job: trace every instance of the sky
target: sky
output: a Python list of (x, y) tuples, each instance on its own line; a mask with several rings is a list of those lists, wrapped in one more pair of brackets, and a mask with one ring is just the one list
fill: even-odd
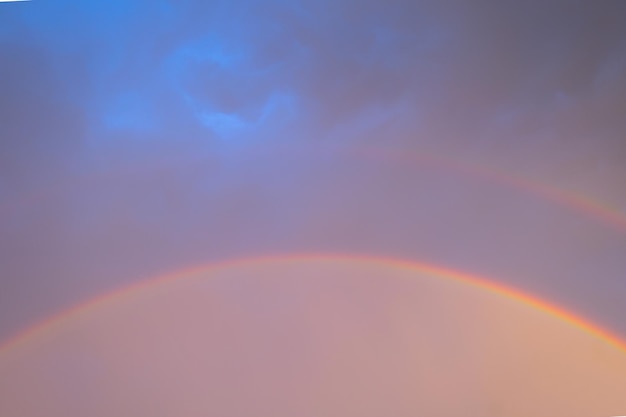
[[(0, 340), (78, 303), (143, 280), (195, 265), (268, 254), (307, 253), (359, 254), (428, 262), (487, 277), (556, 303), (626, 337), (626, 185), (626, 3), (618, 1), (564, 1), (246, 0), (213, 1), (187, 0), (34, 0), (0, 5)], [(623, 223), (566, 202), (574, 200), (595, 201)]]
[(200, 270), (109, 298), (49, 325), (47, 329), (5, 350), (0, 357), (0, 412), (4, 415), (63, 417), (67, 416), (197, 416), (217, 414), (228, 417), (314, 415), (333, 417), (347, 416), (414, 415), (513, 417), (528, 415), (566, 415), (576, 417), (620, 414), (626, 404), (622, 391), (626, 380), (626, 349), (618, 349), (542, 311), (462, 281), (430, 275), (413, 264), (347, 258), (293, 257), (241, 262)]

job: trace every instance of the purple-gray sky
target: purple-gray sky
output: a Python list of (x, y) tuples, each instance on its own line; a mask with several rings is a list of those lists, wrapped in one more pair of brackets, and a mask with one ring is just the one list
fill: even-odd
[[(437, 160), (449, 160), (501, 171), (596, 199), (623, 213), (626, 207), (626, 7), (625, 1), (416, 1), (334, 0), (206, 1), (126, 0), (104, 1), (37, 0), (0, 5), (0, 341), (33, 322), (85, 299), (163, 272), (226, 258), (273, 253), (311, 252), (358, 253), (428, 261), (491, 277), (557, 302), (626, 334), (626, 231), (516, 188)], [(391, 149), (406, 157), (363, 156), (363, 147)]]

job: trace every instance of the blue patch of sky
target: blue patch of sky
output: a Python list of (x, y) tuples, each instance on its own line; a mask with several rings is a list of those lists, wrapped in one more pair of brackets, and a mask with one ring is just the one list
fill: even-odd
[(269, 122), (279, 116), (283, 120), (290, 120), (296, 117), (297, 113), (297, 96), (296, 94), (284, 91), (274, 91), (268, 98), (263, 107), (259, 122), (263, 123), (265, 122)]
[[(281, 27), (272, 22), (259, 21), (252, 16), (240, 16), (245, 12), (223, 1), (219, 14), (227, 21), (209, 25), (212, 32), (177, 44), (166, 57), (161, 68), (148, 67), (142, 60), (138, 66), (146, 73), (139, 90), (129, 90), (119, 83), (119, 75), (130, 56), (135, 63), (142, 59), (144, 37), (139, 43), (133, 40), (138, 31), (144, 29), (156, 36), (183, 23), (179, 17), (185, 13), (185, 4), (175, 6), (167, 0), (159, 0), (149, 3), (143, 0), (99, 0), (79, 2), (72, 0), (34, 2), (20, 12), (19, 24), (14, 24), (5, 37), (12, 36), (19, 27), (28, 32), (30, 40), (39, 43), (55, 65), (63, 100), (73, 100), (88, 112), (91, 140), (106, 140), (111, 133), (119, 130), (145, 132), (159, 128), (156, 115), (163, 103), (153, 98), (163, 96), (164, 90), (173, 90), (201, 126), (207, 128), (223, 138), (231, 138), (235, 133), (246, 132), (267, 122), (275, 123), (284, 118), (292, 118), (295, 113), (296, 94), (284, 87), (270, 89), (235, 111), (226, 111), (213, 103), (209, 94), (205, 97), (189, 87), (188, 80), (199, 66), (214, 65), (221, 73), (215, 82), (230, 82), (234, 91), (245, 89), (244, 83), (236, 84), (240, 80), (250, 83), (272, 82), (272, 78), (285, 62), (276, 61), (260, 67), (254, 63), (253, 54), (263, 36), (280, 36)], [(72, 77), (76, 72), (70, 70), (77, 65), (86, 65), (87, 84), (78, 85)], [(233, 74), (236, 76), (222, 79), (222, 74)], [(206, 20), (224, 20), (211, 17)]]
[(198, 116), (202, 120), (204, 111), (195, 95), (188, 90), (187, 84), (193, 68), (203, 64), (212, 64), (224, 69), (228, 69), (232, 70), (244, 60), (243, 52), (235, 47), (227, 44), (215, 34), (211, 33), (201, 38), (190, 41), (176, 49), (164, 62), (163, 69), (166, 79), (170, 86), (178, 93), (181, 98)]
[(106, 55), (108, 48), (123, 45), (125, 36), (142, 10), (141, 2), (129, 0), (103, 0), (87, 1), (60, 0), (56, 1), (42, 1), (32, 2), (34, 7), (24, 10), (21, 17), (23, 22), (31, 32), (51, 54), (63, 59), (67, 59), (66, 53), (82, 49), (86, 46), (91, 46), (90, 42), (97, 41), (100, 48), (107, 47), (96, 52), (100, 55)]
[(24, 40), (20, 37), (23, 34), (21, 30), (22, 28), (21, 16), (29, 7), (33, 7), (27, 2), (19, 2), (15, 3), (8, 3), (1, 5), (0, 14), (0, 41), (4, 42), (9, 41)]
[(284, 126), (285, 122), (292, 121), (296, 114), (296, 95), (285, 92), (273, 92), (267, 98), (264, 103), (260, 105), (260, 115), (255, 119), (247, 119), (235, 112), (228, 113), (206, 109), (200, 110), (200, 118), (203, 124), (214, 132), (220, 137), (224, 139), (232, 139), (236, 137), (240, 137), (244, 134), (255, 137), (262, 132), (264, 127), (275, 128), (279, 129)]
[(142, 0), (96, 0), (90, 1), (58, 0), (33, 2), (33, 7), (24, 10), (20, 17), (21, 24), (27, 32), (26, 40), (38, 42), (46, 52), (48, 57), (57, 62), (60, 68), (82, 64), (76, 58), (82, 59), (86, 53), (90, 65), (88, 69), (95, 84), (101, 83), (105, 77), (116, 71), (130, 55), (141, 51), (146, 47), (134, 39), (138, 32), (145, 31), (157, 35), (166, 30), (171, 29), (177, 15), (169, 2), (165, 0), (156, 0), (149, 2)]
[(156, 121), (153, 114), (149, 100), (138, 92), (130, 91), (113, 96), (109, 101), (103, 111), (103, 122), (106, 127), (113, 130), (146, 131), (153, 130), (156, 126)]
[(216, 111), (212, 112), (207, 110), (201, 110), (198, 114), (200, 121), (214, 132), (221, 138), (227, 138), (248, 126), (248, 123), (236, 113), (227, 113)]
[[(236, 92), (244, 88), (246, 83), (262, 83), (267, 81), (265, 77), (271, 76), (272, 72), (280, 69), (280, 62), (259, 68), (251, 63), (252, 45), (223, 38), (214, 32), (188, 42), (173, 52), (164, 64), (164, 72), (168, 82), (194, 114), (200, 123), (223, 139), (231, 139), (237, 135), (258, 127), (281, 109), (288, 109), (292, 114), (294, 101), (287, 92), (269, 91), (264, 100), (247, 103), (237, 111), (225, 111), (217, 106), (210, 94), (206, 92), (200, 93), (194, 91), (190, 84), (194, 76), (206, 77), (210, 83), (231, 83), (227, 86), (220, 85), (221, 88), (229, 88)], [(241, 85), (236, 84), (241, 79)]]

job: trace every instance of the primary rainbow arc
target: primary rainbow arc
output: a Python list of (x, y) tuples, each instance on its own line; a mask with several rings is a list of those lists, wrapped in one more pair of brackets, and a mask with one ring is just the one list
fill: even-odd
[(92, 299), (42, 321), (24, 330), (0, 345), (0, 355), (19, 348), (33, 339), (39, 334), (55, 327), (77, 315), (84, 314), (91, 310), (116, 299), (129, 296), (136, 292), (149, 287), (162, 285), (172, 281), (182, 279), (202, 273), (216, 272), (231, 267), (278, 262), (285, 262), (338, 260), (377, 263), (453, 281), (485, 290), (516, 301), (549, 314), (598, 338), (626, 354), (626, 343), (617, 336), (599, 326), (560, 307), (521, 291), (486, 278), (431, 264), (391, 258), (359, 255), (316, 254), (293, 254), (280, 256), (276, 255), (230, 260), (183, 269), (153, 279), (145, 280)]

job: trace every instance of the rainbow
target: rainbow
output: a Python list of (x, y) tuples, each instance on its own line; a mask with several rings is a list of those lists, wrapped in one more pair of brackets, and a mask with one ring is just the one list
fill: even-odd
[[(423, 163), (443, 168), (449, 171), (470, 176), (477, 179), (524, 192), (531, 196), (557, 205), (586, 216), (609, 226), (615, 227), (620, 233), (626, 233), (626, 213), (605, 203), (599, 202), (583, 194), (573, 192), (536, 182), (498, 170), (464, 162), (456, 159), (446, 158), (432, 154), (405, 150), (401, 151), (370, 145), (361, 145), (357, 147), (342, 147), (334, 145), (318, 145), (314, 147), (288, 147), (284, 145), (279, 149), (249, 149), (245, 151), (257, 156), (263, 153), (275, 154), (280, 151), (289, 152), (289, 156), (296, 156), (298, 152), (304, 155), (326, 152), (330, 155), (336, 155), (387, 162), (412, 164)], [(33, 204), (63, 190), (65, 187), (58, 187), (28, 194), (20, 200), (12, 202), (0, 202), (0, 211), (5, 211), (10, 215), (17, 212), (26, 205)], [(96, 179), (106, 179), (116, 177), (122, 174), (113, 175), (101, 174), (81, 178), (80, 185), (86, 187), (91, 187)], [(175, 168), (171, 165), (166, 163), (157, 166), (158, 172), (166, 172)], [(144, 171), (134, 166), (121, 174), (132, 173), (136, 174)], [(205, 158), (194, 158), (193, 164), (200, 164), (214, 160)]]
[(566, 323), (596, 337), (626, 354), (626, 342), (608, 331), (564, 309), (514, 288), (500, 284), (486, 278), (430, 264), (399, 259), (359, 255), (315, 254), (292, 254), (290, 255), (274, 255), (222, 261), (217, 263), (187, 268), (155, 278), (141, 281), (137, 283), (87, 301), (42, 321), (10, 338), (0, 346), (0, 355), (16, 350), (33, 340), (38, 335), (51, 330), (74, 317), (79, 316), (110, 302), (130, 296), (137, 292), (150, 287), (163, 285), (172, 281), (191, 277), (202, 273), (215, 272), (232, 267), (282, 262), (321, 261), (351, 261), (386, 265), (408, 271), (432, 276), (479, 288), (516, 301), (557, 318)]
[(410, 166), (416, 164), (423, 164), (441, 168), (454, 173), (464, 175), (500, 186), (523, 192), (532, 197), (551, 203), (618, 229), (622, 233), (626, 233), (626, 213), (605, 203), (597, 201), (586, 195), (544, 184), (491, 167), (486, 167), (457, 159), (426, 152), (421, 152), (406, 150), (397, 150), (390, 148), (373, 145), (344, 146), (333, 144), (316, 144), (312, 146), (288, 146), (283, 144), (279, 149), (256, 148), (245, 151), (257, 156), (269, 154), (273, 155), (280, 151), (284, 152), (291, 156), (309, 155), (313, 153), (324, 156), (339, 156), (385, 163), (404, 164)]
[(622, 233), (626, 233), (626, 214), (608, 204), (599, 202), (583, 194), (573, 192), (536, 182), (495, 169), (467, 163), (458, 160), (436, 156), (431, 154), (406, 151), (398, 151), (372, 146), (362, 146), (352, 150), (344, 150), (357, 156), (378, 160), (386, 160), (405, 164), (424, 163), (443, 168), (449, 171), (469, 176), (523, 192), (548, 202), (553, 203), (570, 210), (584, 215), (616, 228)]

